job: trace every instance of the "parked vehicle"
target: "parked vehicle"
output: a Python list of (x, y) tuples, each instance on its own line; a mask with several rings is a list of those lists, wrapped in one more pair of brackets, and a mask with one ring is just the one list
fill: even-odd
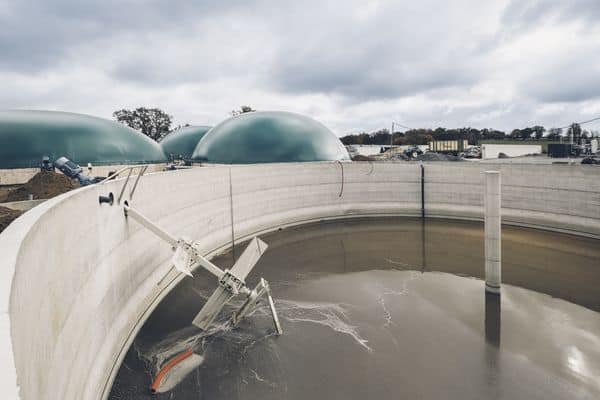
[(423, 152), (418, 146), (412, 146), (403, 151), (405, 152), (404, 153), (407, 157), (412, 158), (416, 158), (420, 155), (424, 153)]
[(482, 154), (481, 147), (479, 146), (470, 146), (462, 153), (462, 157), (465, 158), (481, 158)]

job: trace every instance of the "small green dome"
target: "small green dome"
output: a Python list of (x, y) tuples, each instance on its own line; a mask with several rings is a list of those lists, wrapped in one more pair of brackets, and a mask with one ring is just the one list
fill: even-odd
[(211, 127), (207, 126), (191, 126), (178, 129), (170, 133), (162, 139), (159, 143), (165, 154), (168, 156), (172, 155), (174, 158), (183, 157), (183, 159), (190, 159), (198, 143)]
[(349, 156), (345, 148), (337, 137), (330, 130), (320, 123), (308, 117), (288, 112), (272, 111), (268, 112), (249, 112), (227, 119), (211, 129), (199, 142), (193, 154), (194, 160), (212, 163), (229, 164), (242, 164), (284, 162), (298, 162), (348, 160)]
[(160, 146), (153, 140), (136, 131), (117, 122), (81, 114), (49, 111), (0, 111), (0, 168), (22, 168), (39, 166), (43, 156), (48, 156), (52, 160), (64, 156), (81, 165), (88, 163), (97, 164), (113, 164), (165, 162), (166, 158)]

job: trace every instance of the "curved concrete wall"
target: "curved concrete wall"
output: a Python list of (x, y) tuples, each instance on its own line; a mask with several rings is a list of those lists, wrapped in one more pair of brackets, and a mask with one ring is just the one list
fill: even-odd
[(483, 176), (481, 172), (487, 170), (501, 170), (502, 190), (502, 224), (521, 225), (594, 237), (600, 237), (600, 168), (596, 166), (569, 165), (541, 165), (458, 163), (430, 163), (425, 166), (425, 200), (426, 216), (439, 217), (481, 219), (483, 199)]
[[(14, 357), (14, 365), (9, 341), (0, 336), (3, 367), (16, 369), (22, 399), (101, 399), (106, 397), (119, 364), (136, 333), (152, 310), (181, 277), (169, 265), (172, 250), (136, 223), (125, 219), (121, 206), (98, 205), (98, 195), (118, 193), (123, 181), (113, 181), (62, 195), (35, 208), (13, 223), (0, 237), (0, 274), (3, 294), (11, 284), (10, 305), (5, 294), (1, 300), (0, 328), (5, 332), (10, 325)], [(151, 174), (143, 178), (129, 204), (176, 235), (199, 239), (205, 254), (212, 255), (229, 248), (233, 234), (237, 242), (251, 235), (289, 225), (327, 218), (382, 215), (421, 215), (421, 168), (419, 164), (312, 163), (198, 168), (182, 171)], [(509, 222), (562, 229), (600, 236), (600, 229), (598, 168), (576, 166), (524, 166), (502, 165), (504, 219)], [(425, 200), (427, 216), (481, 218), (482, 168), (493, 169), (489, 164), (437, 163), (425, 165)], [(6, 393), (15, 386), (9, 371)]]
[[(40, 167), (36, 168), (26, 168), (4, 169), (0, 169), (0, 186), (5, 185), (17, 185), (24, 184), (40, 171)], [(123, 168), (132, 165), (113, 164), (108, 165), (94, 165), (90, 174), (90, 176), (107, 176), (111, 172), (117, 171)], [(150, 164), (147, 172), (158, 172), (164, 170), (166, 166), (166, 163), (161, 163), (159, 164)], [(81, 165), (85, 172), (85, 174), (88, 174), (87, 165)]]

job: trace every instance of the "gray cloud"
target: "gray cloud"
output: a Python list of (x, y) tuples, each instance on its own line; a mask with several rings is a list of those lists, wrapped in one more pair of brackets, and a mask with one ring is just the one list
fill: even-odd
[[(481, 2), (473, 0), (405, 2), (378, 0), (274, 2), (264, 0), (224, 2), (204, 1), (115, 0), (91, 1), (69, 0), (9, 0), (0, 4), (0, 80), (4, 82), (0, 97), (0, 108), (50, 108), (92, 113), (108, 117), (115, 108), (151, 103), (168, 109), (180, 122), (215, 123), (240, 104), (250, 104), (259, 109), (282, 109), (310, 113), (338, 131), (383, 126), (399, 116), (408, 125), (465, 125), (510, 128), (522, 123), (553, 124), (553, 120), (583, 119), (600, 110), (600, 59), (600, 32), (593, 23), (600, 15), (600, 2), (594, 0)], [(546, 111), (561, 103), (568, 104), (557, 117)]]
[[(102, 42), (114, 40), (112, 44), (118, 47), (118, 42), (129, 32), (142, 39), (147, 32), (168, 31), (179, 26), (201, 24), (203, 20), (212, 18), (228, 9), (219, 2), (175, 0), (166, 2), (158, 0), (134, 0), (126, 1), (112, 0), (90, 1), (68, 0), (10, 0), (0, 15), (0, 53), (0, 69), (20, 68), (32, 72), (43, 70), (57, 63), (69, 61), (80, 48), (97, 41)], [(227, 3), (233, 9), (243, 2), (237, 1)], [(104, 53), (97, 56), (108, 55)]]
[[(600, 2), (593, 0), (575, 0), (569, 1), (543, 0), (513, 1), (506, 7), (503, 17), (504, 33), (508, 33), (510, 38), (514, 40), (540, 29), (564, 29), (564, 34), (560, 36), (555, 35), (537, 43), (538, 48), (532, 48), (530, 53), (523, 54), (523, 63), (529, 66), (529, 71), (522, 78), (517, 80), (522, 93), (541, 103), (580, 102), (600, 98), (600, 66), (598, 58), (600, 46), (600, 33), (595, 26), (600, 14)], [(540, 53), (545, 55), (544, 59), (536, 60)]]
[[(328, 11), (307, 14), (301, 10), (295, 10), (295, 20), (280, 29), (285, 32), (286, 40), (292, 40), (293, 46), (280, 46), (267, 79), (276, 89), (292, 92), (320, 92), (351, 97), (359, 101), (403, 96), (438, 88), (470, 85), (475, 83), (480, 76), (476, 66), (480, 61), (479, 47), (470, 41), (443, 40), (461, 35), (465, 30), (478, 31), (478, 22), (468, 22), (460, 27), (446, 15), (432, 14), (435, 2), (423, 1), (420, 8), (392, 2), (386, 2), (371, 13), (364, 11), (365, 17), (360, 17), (360, 6), (352, 12), (337, 11), (334, 18)], [(481, 38), (487, 35), (475, 33)], [(314, 25), (317, 29), (306, 28)]]
[(566, 23), (574, 21), (582, 21), (588, 23), (596, 23), (600, 15), (600, 3), (596, 0), (511, 0), (509, 4), (506, 8), (503, 15), (503, 21), (505, 25), (515, 28), (525, 28), (530, 29), (543, 22), (562, 23)]
[(522, 86), (523, 93), (542, 103), (568, 102), (573, 103), (591, 100), (600, 98), (600, 64), (595, 53), (597, 50), (596, 46), (600, 44), (599, 38), (595, 46), (588, 43), (575, 43), (541, 64), (543, 68), (536, 68), (528, 75)]

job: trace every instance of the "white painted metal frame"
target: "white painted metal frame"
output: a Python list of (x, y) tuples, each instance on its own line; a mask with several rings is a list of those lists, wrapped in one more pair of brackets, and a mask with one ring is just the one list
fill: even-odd
[(254, 290), (247, 289), (245, 280), (269, 245), (254, 236), (244, 251), (230, 270), (222, 270), (200, 254), (194, 243), (181, 238), (176, 238), (135, 209), (126, 204), (123, 206), (126, 217), (130, 217), (170, 245), (174, 251), (173, 266), (180, 272), (191, 277), (193, 272), (199, 265), (218, 278), (218, 286), (191, 323), (202, 330), (208, 330), (227, 303), (236, 296), (240, 294), (246, 295), (247, 299), (239, 310), (234, 313), (231, 322), (234, 327), (238, 325), (239, 321), (255, 310), (261, 297), (266, 295), (276, 331), (280, 335), (282, 330), (267, 281), (261, 278), (260, 282)]

